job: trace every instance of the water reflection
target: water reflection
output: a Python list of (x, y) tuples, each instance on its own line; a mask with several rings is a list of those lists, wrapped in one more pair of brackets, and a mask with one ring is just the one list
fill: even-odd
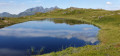
[[(34, 46), (36, 50), (40, 50), (43, 46), (44, 48), (44, 53), (52, 52), (53, 51), (57, 51), (64, 47), (65, 48), (70, 47), (68, 46), (73, 46), (77, 47), (84, 46), (87, 44), (94, 45), (98, 44), (99, 42), (96, 36), (97, 36), (97, 34), (99, 30), (100, 29), (92, 25), (87, 24), (84, 22), (74, 20), (62, 19), (44, 19), (46, 20), (36, 21), (31, 21), (23, 23), (18, 24), (4, 28), (0, 29), (0, 56), (4, 55), (8, 56), (12, 55), (12, 56), (16, 55), (15, 56), (19, 54), (19, 55), (22, 54), (20, 55), (26, 54), (26, 50), (31, 49), (32, 46)], [(37, 54), (37, 51), (36, 52)]]
[(1, 29), (0, 32), (0, 36), (7, 36), (18, 37), (22, 38), (25, 37), (29, 38), (30, 37), (49, 37), (60, 38), (64, 38), (68, 39), (75, 38), (80, 39), (85, 41), (89, 41), (89, 42), (93, 43), (97, 41), (98, 41), (96, 37), (95, 39), (96, 33), (97, 35), (96, 31), (92, 31), (91, 32), (92, 28), (83, 28), (83, 30), (82, 31), (78, 31), (66, 30), (48, 30), (34, 29), (30, 29), (20, 28), (16, 29), (8, 28), (3, 28), (5, 29)]
[(4, 49), (0, 49), (0, 56), (24, 56), (23, 52), (24, 53), (25, 52), (16, 50), (8, 49), (2, 48)]

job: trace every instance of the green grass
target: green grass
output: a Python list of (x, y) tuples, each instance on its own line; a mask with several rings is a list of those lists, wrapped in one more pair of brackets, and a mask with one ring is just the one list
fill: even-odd
[[(65, 18), (79, 20), (83, 21), (88, 22), (97, 26), (101, 28), (100, 32), (99, 30), (98, 38), (99, 36), (100, 43), (99, 45), (91, 46), (90, 45), (82, 47), (77, 48), (73, 47), (68, 48), (62, 51), (49, 53), (48, 54), (40, 55), (35, 55), (38, 56), (119, 56), (120, 54), (120, 15), (117, 13), (120, 13), (119, 11), (115, 12), (117, 11), (113, 11), (97, 10), (92, 10), (91, 8), (90, 12), (88, 8), (88, 12), (80, 13), (76, 13), (76, 11), (74, 13), (72, 12), (69, 13), (71, 14), (63, 14), (63, 12), (67, 12), (66, 11), (69, 12), (69, 11), (67, 11), (68, 9), (67, 10), (61, 10), (58, 12), (54, 11), (56, 12), (50, 12), (48, 16), (47, 14), (47, 17), (58, 18)], [(37, 14), (37, 15), (36, 19), (37, 18), (41, 17), (41, 15)], [(98, 17), (101, 16), (103, 17), (99, 19)], [(78, 9), (77, 11), (81, 11), (81, 8), (80, 10)]]
[[(28, 16), (19, 18), (15, 18), (5, 19), (8, 21), (10, 21), (9, 25), (15, 24), (18, 23), (27, 21), (32, 20), (37, 20), (45, 18), (61, 18), (70, 19), (79, 20), (83, 21), (88, 22), (99, 27), (101, 30), (99, 32), (98, 37), (100, 41), (100, 44), (98, 45), (92, 45), (94, 46), (89, 45), (82, 47), (74, 48), (76, 47), (70, 47), (64, 50), (56, 52), (54, 52), (42, 55), (34, 55), (37, 56), (120, 56), (120, 14), (119, 16), (120, 11), (119, 10), (117, 11), (108, 11), (100, 9), (85, 9), (73, 8), (70, 8), (66, 9), (57, 9), (53, 11), (46, 13), (36, 13), (36, 15)], [(3, 21), (0, 21), (1, 26), (5, 26), (9, 24), (4, 22), (5, 20)], [(102, 18), (98, 18), (101, 16), (102, 16)]]

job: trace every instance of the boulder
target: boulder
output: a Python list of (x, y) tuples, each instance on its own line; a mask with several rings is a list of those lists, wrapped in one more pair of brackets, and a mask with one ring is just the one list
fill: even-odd
[(118, 13), (119, 14), (120, 16), (120, 13)]
[(105, 16), (99, 16), (98, 19), (100, 19)]
[(4, 18), (0, 18), (0, 20), (6, 20)]

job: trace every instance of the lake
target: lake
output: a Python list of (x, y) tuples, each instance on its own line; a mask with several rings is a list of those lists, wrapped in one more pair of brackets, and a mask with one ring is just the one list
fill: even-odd
[(63, 49), (70, 47), (81, 47), (87, 45), (95, 45), (99, 44), (99, 41), (97, 36), (100, 29), (97, 27), (88, 23), (74, 20), (66, 19), (57, 18), (59, 19), (49, 18), (47, 18), (47, 19), (32, 21), (30, 21), (13, 25), (11, 26), (0, 29), (0, 56), (21, 56), (39, 54), (49, 53), (55, 51), (53, 52), (60, 51)]

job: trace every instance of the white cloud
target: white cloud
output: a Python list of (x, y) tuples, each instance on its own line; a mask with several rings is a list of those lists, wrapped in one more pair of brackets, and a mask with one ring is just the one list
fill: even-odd
[(111, 5), (113, 3), (109, 2), (106, 2), (107, 5)]
[(13, 4), (14, 2), (15, 1), (10, 1), (8, 2), (0, 2), (0, 6), (8, 6)]
[(14, 3), (16, 1), (9, 1), (9, 3)]
[(28, 1), (33, 3), (34, 2), (41, 2), (41, 0), (35, 0), (33, 1)]
[(0, 5), (7, 5), (9, 3), (0, 3)]
[(5, 5), (9, 5), (14, 3), (14, 1), (11, 1), (7, 2), (0, 2), (0, 5), (4, 6)]

